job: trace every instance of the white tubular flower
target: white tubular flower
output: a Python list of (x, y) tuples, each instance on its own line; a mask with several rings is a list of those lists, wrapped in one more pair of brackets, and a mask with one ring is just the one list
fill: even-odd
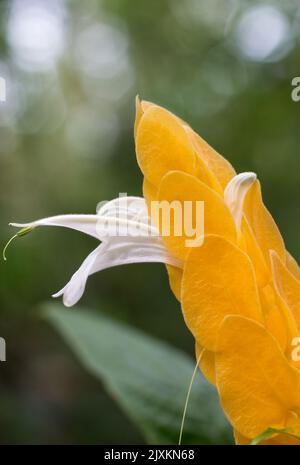
[(23, 228), (17, 235), (21, 236), (40, 226), (56, 226), (70, 228), (82, 232), (103, 241), (83, 262), (64, 288), (52, 297), (58, 297), (62, 295), (64, 304), (69, 307), (77, 303), (83, 295), (87, 280), (90, 275), (104, 269), (124, 264), (152, 262), (158, 262), (179, 267), (183, 265), (168, 253), (159, 235), (159, 231), (151, 222), (144, 199), (137, 197), (120, 197), (100, 206), (96, 215), (61, 215), (42, 219), (32, 222), (23, 224), (17, 223), (11, 223), (12, 226)]
[[(91, 252), (71, 278), (64, 288), (52, 296), (55, 297), (63, 296), (63, 303), (69, 307), (77, 303), (83, 295), (88, 277), (97, 272), (112, 267), (124, 264), (154, 262), (166, 264), (181, 268), (183, 263), (170, 255), (163, 243), (158, 230), (149, 217), (146, 202), (142, 197), (133, 197), (121, 196), (111, 201), (98, 205), (97, 214), (86, 215), (80, 214), (60, 215), (46, 218), (24, 224), (18, 223), (11, 223), (12, 226), (23, 228), (15, 236), (22, 236), (41, 226), (54, 226), (70, 228), (92, 236), (102, 242), (95, 250)], [(246, 172), (235, 176), (228, 184), (224, 193), (224, 199), (233, 216), (237, 228), (239, 231), (243, 212), (243, 205), (246, 193), (256, 179), (256, 174)]]

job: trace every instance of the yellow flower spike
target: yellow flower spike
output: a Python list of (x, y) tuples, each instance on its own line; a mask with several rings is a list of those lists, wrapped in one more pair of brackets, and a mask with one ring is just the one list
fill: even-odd
[(282, 260), (285, 260), (286, 253), (284, 243), (278, 228), (271, 215), (263, 203), (261, 195), (260, 183), (257, 180), (250, 188), (246, 196), (244, 207), (244, 211), (247, 219), (251, 227), (255, 237), (264, 255), (266, 262), (270, 265), (269, 251), (272, 250), (276, 251), (279, 256)]
[(272, 266), (273, 270), (274, 282), (277, 290), (279, 294), (291, 311), (296, 322), (299, 333), (300, 335), (300, 281), (296, 279), (292, 273), (288, 269), (280, 259), (274, 250), (270, 252)]
[(296, 279), (300, 280), (300, 268), (297, 262), (291, 254), (287, 251), (286, 252), (286, 265), (289, 270), (294, 276)]
[[(205, 235), (210, 234), (220, 235), (232, 241), (236, 241), (236, 228), (232, 217), (222, 198), (206, 185), (200, 181), (195, 177), (182, 172), (174, 171), (167, 174), (163, 179), (160, 185), (158, 197), (159, 201), (179, 201), (182, 205), (182, 211), (184, 211), (184, 201), (192, 201), (192, 223), (195, 225), (196, 201), (204, 201), (204, 219)], [(184, 259), (191, 248), (186, 246), (186, 242), (189, 238), (185, 235), (179, 236), (172, 235), (162, 237), (167, 247), (176, 258)], [(174, 231), (174, 218), (171, 218), (171, 225), (170, 232)]]
[(252, 265), (246, 254), (229, 241), (219, 236), (206, 236), (203, 246), (191, 250), (185, 262), (182, 286), (182, 305), (184, 317), (187, 325), (196, 339), (197, 343), (212, 351), (215, 351), (220, 327), (224, 318), (229, 314), (242, 315), (253, 319), (262, 322), (261, 309)]
[(288, 417), (290, 411), (296, 411), (300, 406), (300, 372), (289, 365), (276, 340), (265, 330), (263, 326), (253, 320), (238, 316), (226, 316), (219, 332), (216, 360), (217, 385), (223, 408), (234, 428), (243, 436), (253, 439), (267, 429), (271, 427), (278, 428), (285, 428)]
[(163, 176), (170, 171), (175, 170), (180, 170), (190, 174), (194, 174), (196, 170), (196, 156), (183, 127), (175, 116), (163, 108), (156, 106), (150, 106), (143, 114), (138, 123), (136, 135), (136, 143), (137, 161), (146, 179), (155, 186), (158, 186)]
[(185, 129), (188, 135), (190, 140), (199, 156), (207, 165), (216, 178), (224, 190), (228, 183), (236, 174), (236, 173), (231, 164), (217, 152), (203, 139), (187, 125), (185, 125)]

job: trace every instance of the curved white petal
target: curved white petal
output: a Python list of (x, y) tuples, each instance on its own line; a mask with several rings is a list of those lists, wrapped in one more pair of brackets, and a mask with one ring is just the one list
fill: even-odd
[(83, 294), (85, 289), (87, 279), (93, 266), (94, 263), (103, 245), (103, 243), (92, 252), (86, 258), (83, 262), (79, 269), (74, 273), (71, 279), (63, 289), (56, 293), (51, 296), (55, 298), (63, 295), (63, 301), (65, 306), (69, 307), (73, 305), (79, 301)]
[(145, 223), (145, 224), (149, 224), (150, 220), (148, 213), (147, 205), (143, 197), (129, 196), (122, 196), (117, 198), (103, 204), (102, 203), (98, 204), (97, 211), (98, 216), (109, 216), (123, 218), (127, 218), (128, 220), (141, 221)]
[(255, 173), (251, 172), (245, 172), (237, 175), (233, 177), (226, 187), (224, 193), (224, 200), (231, 212), (235, 222), (237, 229), (240, 230), (241, 222), (243, 211), (243, 206), (245, 197), (248, 191), (252, 184), (256, 181), (257, 177)]
[(138, 217), (135, 220), (130, 218), (130, 215), (125, 215), (126, 212), (122, 212), (122, 215), (115, 216), (111, 216), (107, 213), (103, 215), (95, 214), (97, 215), (72, 214), (49, 217), (28, 223), (10, 223), (11, 226), (23, 228), (31, 228), (33, 229), (40, 226), (53, 226), (64, 227), (80, 231), (91, 236), (104, 241), (112, 237), (125, 237), (130, 236), (143, 238), (148, 236), (159, 237), (159, 230), (153, 225), (151, 223), (148, 218), (144, 218), (144, 216)]
[(51, 217), (44, 218), (39, 220), (28, 223), (10, 223), (11, 226), (23, 228), (35, 228), (41, 226), (53, 226), (64, 227), (76, 230), (84, 233), (94, 237), (98, 239), (97, 226), (99, 219), (98, 215), (72, 214), (66, 215), (59, 215)]
[(150, 237), (143, 242), (131, 240), (125, 240), (106, 242), (97, 247), (85, 260), (64, 288), (52, 297), (58, 297), (62, 295), (64, 304), (69, 307), (77, 303), (82, 296), (84, 292), (88, 276), (99, 271), (116, 266), (126, 264), (153, 262), (160, 262), (178, 267), (182, 267), (182, 263), (169, 255), (162, 243), (159, 243)]
[(159, 238), (160, 234), (158, 229), (147, 219), (147, 222), (143, 220), (139, 219), (135, 220), (122, 217), (118, 216), (104, 216), (98, 216), (97, 228), (98, 238), (103, 241), (111, 241), (111, 238), (119, 238), (121, 237), (126, 238), (130, 237), (142, 240), (146, 237), (153, 237)]

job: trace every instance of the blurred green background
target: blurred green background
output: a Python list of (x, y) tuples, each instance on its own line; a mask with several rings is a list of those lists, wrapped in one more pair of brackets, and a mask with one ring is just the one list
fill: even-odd
[[(90, 0), (83, 2), (79, 0), (1, 0), (0, 5), (0, 75), (7, 81), (7, 99), (0, 106), (1, 245), (5, 243), (13, 232), (7, 225), (9, 221), (24, 222), (60, 213), (94, 213), (97, 202), (115, 197), (121, 192), (141, 196), (142, 177), (135, 161), (133, 134), (135, 94), (165, 106), (187, 121), (240, 171), (251, 170), (257, 172), (262, 184), (265, 201), (279, 225), (291, 254), (300, 259), (300, 131), (299, 127), (300, 105), (291, 99), (291, 79), (300, 75), (300, 8), (298, 0), (275, 1), (197, 0)], [(37, 231), (14, 244), (8, 251), (8, 262), (0, 265), (1, 280), (0, 335), (7, 341), (7, 363), (0, 363), (0, 443), (109, 443), (143, 443), (143, 438), (106, 393), (102, 385), (84, 371), (59, 336), (40, 317), (39, 305), (65, 284), (84, 258), (96, 246), (93, 239), (72, 231), (51, 228)], [(102, 272), (90, 278), (83, 301), (85, 305), (132, 325), (193, 355), (194, 343), (183, 322), (179, 305), (169, 290), (166, 273), (163, 265), (133, 265)]]

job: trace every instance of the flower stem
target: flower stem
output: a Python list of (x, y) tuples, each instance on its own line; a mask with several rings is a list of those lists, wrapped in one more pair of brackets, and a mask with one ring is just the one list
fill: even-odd
[(192, 387), (194, 382), (198, 367), (200, 361), (201, 355), (200, 355), (197, 361), (191, 378), (189, 387), (187, 393), (182, 419), (181, 424), (179, 436), (178, 445), (181, 445), (182, 438), (184, 425), (187, 411), (188, 404), (191, 392)]

